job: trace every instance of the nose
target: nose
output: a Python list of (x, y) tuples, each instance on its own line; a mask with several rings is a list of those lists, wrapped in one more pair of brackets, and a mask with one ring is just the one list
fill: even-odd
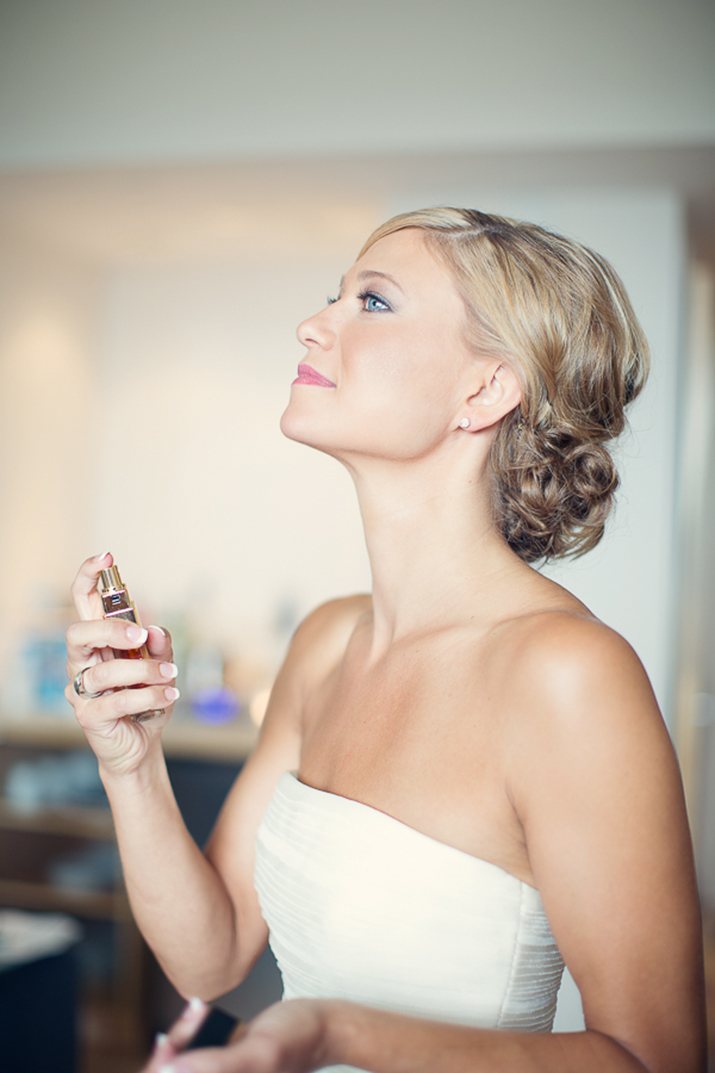
[(324, 350), (330, 350), (337, 340), (337, 334), (330, 325), (328, 319), (328, 310), (327, 308), (302, 322), (297, 329), (297, 337), (301, 344), (307, 347), (316, 346)]

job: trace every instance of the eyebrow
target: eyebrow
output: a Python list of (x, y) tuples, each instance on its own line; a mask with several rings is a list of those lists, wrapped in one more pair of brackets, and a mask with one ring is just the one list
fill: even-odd
[(387, 280), (399, 289), (404, 295), (404, 291), (403, 289), (395, 278), (388, 274), (377, 270), (364, 270), (358, 274), (358, 280), (365, 280), (374, 277), (378, 277)]

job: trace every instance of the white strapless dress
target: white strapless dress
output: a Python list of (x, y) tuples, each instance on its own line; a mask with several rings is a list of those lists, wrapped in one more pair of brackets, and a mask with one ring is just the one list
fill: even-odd
[[(333, 997), (406, 1014), (479, 1027), (531, 1031), (550, 1031), (563, 967), (538, 891), (495, 865), (440, 842), (367, 805), (302, 784), (291, 772), (282, 774), (257, 836), (255, 882), (261, 907), (270, 931), (270, 944), (283, 976), (284, 997)], [(336, 1073), (353, 1067), (330, 1067)]]

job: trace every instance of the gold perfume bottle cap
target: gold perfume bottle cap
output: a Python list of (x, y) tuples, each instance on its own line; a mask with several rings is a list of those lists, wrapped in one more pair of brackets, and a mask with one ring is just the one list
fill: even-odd
[(100, 594), (104, 593), (111, 590), (124, 589), (125, 587), (123, 583), (118, 569), (115, 565), (109, 568), (101, 571), (98, 583), (98, 587)]

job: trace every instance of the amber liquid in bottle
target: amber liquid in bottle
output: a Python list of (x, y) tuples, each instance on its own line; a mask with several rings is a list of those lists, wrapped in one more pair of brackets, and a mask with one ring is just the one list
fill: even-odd
[[(105, 618), (120, 618), (142, 626), (138, 614), (116, 566), (112, 566), (108, 569), (101, 571), (98, 583), (98, 589), (102, 602)], [(112, 650), (116, 659), (136, 659), (151, 658), (147, 647), (145, 643), (139, 648), (127, 650)], [(164, 713), (161, 709), (132, 714), (130, 718), (132, 722), (140, 722)]]

